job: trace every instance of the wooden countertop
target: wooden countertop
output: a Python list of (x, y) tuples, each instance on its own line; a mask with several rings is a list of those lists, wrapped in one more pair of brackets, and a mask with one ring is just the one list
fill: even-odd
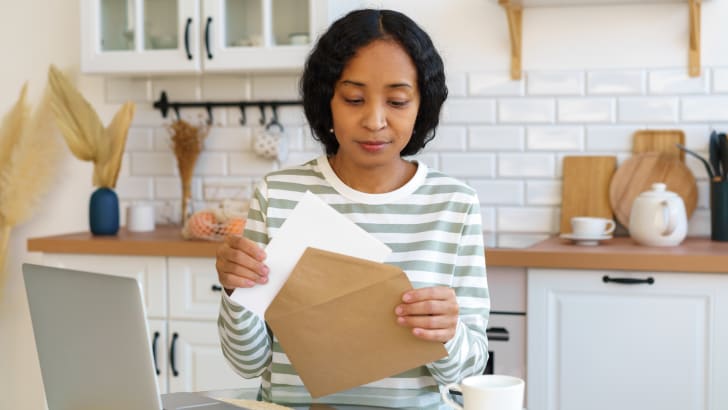
[[(554, 236), (527, 249), (486, 248), (486, 266), (624, 270), (728, 273), (728, 242), (718, 242), (703, 238), (687, 238), (680, 246), (663, 248), (638, 246), (629, 238), (616, 238), (602, 242), (599, 246), (576, 246)], [(214, 257), (219, 243), (199, 240), (186, 240), (181, 237), (180, 228), (175, 226), (158, 226), (155, 231), (146, 233), (131, 233), (122, 228), (116, 236), (94, 236), (86, 232), (28, 239), (28, 250), (36, 252), (152, 256)]]

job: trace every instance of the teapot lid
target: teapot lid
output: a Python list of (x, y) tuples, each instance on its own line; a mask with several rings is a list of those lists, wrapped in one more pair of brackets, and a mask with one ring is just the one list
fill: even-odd
[(642, 197), (659, 198), (664, 198), (677, 196), (677, 194), (673, 192), (666, 190), (666, 183), (653, 183), (650, 190), (643, 192), (638, 196)]

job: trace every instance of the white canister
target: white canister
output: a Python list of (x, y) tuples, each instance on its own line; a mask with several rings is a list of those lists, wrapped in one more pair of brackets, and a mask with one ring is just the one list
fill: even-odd
[(154, 206), (151, 204), (132, 204), (127, 209), (127, 213), (126, 226), (128, 231), (133, 232), (147, 232), (155, 230), (155, 223)]

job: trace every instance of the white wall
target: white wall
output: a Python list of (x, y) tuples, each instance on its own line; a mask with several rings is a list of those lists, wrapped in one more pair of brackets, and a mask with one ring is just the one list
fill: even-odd
[[(706, 74), (694, 82), (682, 77), (687, 70), (688, 15), (686, 4), (676, 4), (529, 9), (524, 12), (523, 65), (527, 80), (512, 84), (507, 77), (509, 65), (509, 38), (504, 12), (491, 0), (389, 0), (369, 3), (401, 9), (423, 25), (430, 33), (446, 59), (453, 95), (438, 144), (422, 158), (442, 167), (451, 169), (496, 198), (484, 200), (490, 231), (508, 225), (508, 218), (530, 218), (540, 228), (512, 229), (516, 235), (504, 234), (501, 244), (517, 244), (543, 237), (552, 231), (554, 214), (558, 209), (558, 170), (548, 169), (545, 177), (509, 176), (501, 168), (524, 153), (556, 162), (564, 152), (582, 152), (594, 149), (622, 154), (629, 131), (647, 125), (688, 127), (692, 146), (701, 149), (700, 139), (709, 127), (728, 123), (721, 115), (688, 119), (683, 112), (669, 112), (665, 117), (622, 125), (618, 108), (594, 124), (576, 122), (581, 131), (571, 134), (574, 123), (560, 130), (556, 148), (548, 148), (551, 124), (528, 124), (526, 109), (522, 120), (507, 121), (501, 108), (509, 106), (508, 97), (539, 97), (538, 86), (556, 90), (546, 95), (554, 100), (575, 95), (583, 105), (604, 98), (616, 105), (626, 100), (619, 93), (596, 97), (583, 91), (592, 73), (611, 72), (624, 79), (639, 72), (641, 93), (652, 99), (689, 102), (695, 95), (726, 94), (728, 51), (724, 28), (728, 17), (728, 2), (717, 0), (703, 3), (702, 56)], [(0, 408), (39, 409), (44, 407), (41, 382), (20, 272), (20, 263), (38, 258), (24, 251), (26, 238), (87, 229), (86, 210), (91, 187), (91, 166), (66, 153), (54, 188), (32, 220), (12, 232), (7, 285), (0, 299)], [(173, 170), (165, 169), (161, 175), (144, 170), (145, 158), (170, 158), (165, 148), (162, 121), (150, 106), (156, 95), (148, 89), (166, 88), (177, 98), (213, 95), (223, 88), (232, 94), (250, 84), (254, 94), (290, 93), (296, 78), (284, 76), (282, 85), (276, 77), (216, 76), (153, 79), (127, 78), (108, 79), (85, 76), (79, 78), (80, 89), (103, 114), (105, 122), (126, 93), (138, 102), (138, 111), (119, 183), (122, 200), (153, 200), (160, 204), (175, 202), (178, 181)], [(79, 60), (79, 6), (76, 0), (0, 0), (0, 43), (3, 55), (0, 79), (0, 113), (5, 113), (14, 103), (23, 82), (29, 80), (31, 102), (37, 103), (50, 63), (77, 71)], [(247, 130), (233, 127), (232, 112), (213, 141), (207, 167), (203, 161), (197, 179), (197, 199), (201, 199), (200, 184), (216, 178), (247, 183), (272, 166), (252, 157), (228, 152), (243, 151)], [(301, 158), (315, 150), (315, 145), (304, 141), (299, 113), (291, 112), (287, 120), (290, 130), (297, 130), (294, 149)], [(477, 160), (490, 159), (489, 171), (463, 171), (457, 163), (472, 146), (480, 146)], [(503, 147), (490, 148), (483, 141), (472, 143), (479, 132), (504, 131)], [(220, 158), (226, 166), (221, 170), (213, 165)], [(527, 197), (538, 198), (531, 208)], [(559, 87), (563, 81), (577, 88)], [(480, 115), (493, 116), (481, 123)], [(627, 104), (640, 105), (627, 97)]]

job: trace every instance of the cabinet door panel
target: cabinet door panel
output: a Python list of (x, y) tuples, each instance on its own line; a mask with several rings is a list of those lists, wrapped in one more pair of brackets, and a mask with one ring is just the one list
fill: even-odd
[[(725, 288), (727, 283), (718, 275), (696, 275), (536, 270), (529, 270), (528, 343), (529, 404), (542, 403), (537, 409), (563, 410), (590, 409), (710, 409), (711, 397), (717, 301), (721, 284)], [(654, 284), (631, 285), (603, 283), (604, 274), (635, 279), (653, 277)]]
[(186, 319), (203, 319), (216, 320), (219, 311), (221, 292), (215, 266), (215, 259), (207, 258), (169, 258), (170, 286), (170, 317)]
[[(218, 390), (224, 389), (257, 388), (260, 383), (260, 378), (244, 379), (233, 371), (222, 354), (216, 322), (193, 322), (171, 321), (169, 326), (170, 344), (174, 342), (174, 366), (170, 365), (169, 384), (170, 392)], [(173, 370), (177, 370), (177, 376), (174, 375)]]
[(92, 272), (136, 278), (141, 285), (147, 316), (158, 318), (163, 318), (167, 315), (166, 282), (166, 262), (164, 257), (120, 256), (65, 254), (43, 254), (43, 262), (50, 266), (61, 267)]

